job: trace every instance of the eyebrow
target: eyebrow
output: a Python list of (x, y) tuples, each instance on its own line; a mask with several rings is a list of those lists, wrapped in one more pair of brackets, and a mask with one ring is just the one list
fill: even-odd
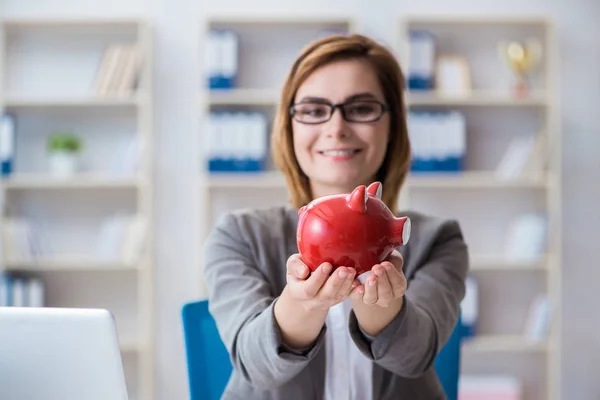
[[(376, 96), (369, 92), (364, 92), (349, 96), (343, 101), (346, 102), (359, 100), (368, 99), (376, 99)], [(305, 96), (298, 102), (302, 103), (304, 102), (325, 103), (330, 102), (326, 99), (321, 97)]]

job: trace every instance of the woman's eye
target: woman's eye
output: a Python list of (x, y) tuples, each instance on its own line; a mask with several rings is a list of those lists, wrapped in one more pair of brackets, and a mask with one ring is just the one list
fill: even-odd
[(351, 114), (360, 115), (370, 114), (374, 112), (375, 112), (375, 108), (373, 105), (369, 104), (355, 104), (357, 105), (352, 105), (349, 107), (349, 111)]
[(323, 107), (304, 107), (299, 110), (302, 115), (315, 116), (322, 116), (326, 114), (326, 109)]

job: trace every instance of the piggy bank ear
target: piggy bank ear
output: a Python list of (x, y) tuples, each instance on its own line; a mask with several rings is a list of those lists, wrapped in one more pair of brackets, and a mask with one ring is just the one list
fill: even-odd
[(348, 207), (354, 211), (361, 213), (366, 213), (366, 203), (368, 199), (368, 194), (364, 185), (361, 185), (355, 189), (352, 193), (348, 195), (346, 199)]
[(299, 217), (303, 215), (306, 210), (306, 207), (308, 206), (302, 206), (298, 211), (298, 215)]
[(369, 196), (374, 197), (381, 199), (382, 197), (382, 186), (381, 182), (374, 182), (368, 186), (367, 191)]

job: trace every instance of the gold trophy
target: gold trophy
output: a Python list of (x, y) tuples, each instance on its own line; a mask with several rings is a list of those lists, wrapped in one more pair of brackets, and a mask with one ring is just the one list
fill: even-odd
[(529, 81), (531, 73), (538, 65), (542, 57), (542, 47), (540, 42), (535, 39), (530, 39), (523, 42), (512, 41), (510, 42), (501, 42), (498, 47), (500, 58), (504, 60), (515, 75), (514, 91), (517, 96), (522, 97), (530, 94), (531, 86)]

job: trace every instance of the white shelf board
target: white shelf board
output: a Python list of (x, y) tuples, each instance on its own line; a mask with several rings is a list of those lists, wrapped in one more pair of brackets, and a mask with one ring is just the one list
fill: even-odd
[(549, 344), (547, 340), (538, 340), (530, 339), (524, 336), (518, 335), (482, 335), (482, 336), (466, 339), (463, 342), (463, 348), (465, 351), (478, 352), (497, 352), (501, 353), (508, 352), (545, 352), (549, 350)]
[(549, 268), (548, 261), (553, 257), (550, 255), (543, 255), (536, 261), (521, 261), (511, 260), (499, 255), (492, 255), (474, 254), (470, 256), (471, 271), (501, 271), (505, 270), (510, 271), (543, 271)]
[(206, 178), (208, 187), (213, 188), (285, 188), (285, 181), (283, 175), (277, 172), (265, 172), (261, 173), (219, 173), (207, 174)]
[(522, 98), (515, 97), (507, 93), (500, 93), (481, 91), (474, 91), (472, 94), (464, 96), (456, 96), (439, 94), (434, 91), (428, 92), (421, 92), (413, 91), (407, 94), (408, 107), (446, 106), (494, 107), (546, 106), (548, 103), (548, 98), (544, 92), (533, 92), (530, 96)]
[[(430, 189), (441, 188), (527, 188), (547, 187), (548, 181), (542, 178), (524, 178), (507, 180), (496, 178), (492, 172), (466, 172), (462, 173), (423, 173), (411, 174), (407, 181), (408, 188), (426, 188)], [(265, 172), (263, 173), (220, 173), (208, 174), (207, 181), (207, 185), (212, 188), (285, 188), (285, 182), (283, 176), (277, 172)]]
[(261, 27), (265, 25), (309, 26), (318, 25), (352, 25), (354, 22), (353, 18), (348, 16), (327, 16), (318, 14), (316, 15), (271, 15), (259, 15), (255, 16), (247, 14), (231, 14), (229, 15), (209, 15), (206, 20), (210, 24), (245, 25), (257, 25)]
[[(407, 94), (407, 102), (410, 107), (445, 106), (457, 106), (506, 107), (533, 106), (546, 106), (549, 102), (544, 92), (537, 92), (525, 98), (517, 98), (506, 93), (483, 92), (474, 92), (470, 95), (466, 96), (457, 96), (441, 95), (434, 92), (424, 92), (420, 93), (414, 91)], [(242, 88), (236, 89), (217, 89), (208, 91), (209, 100), (209, 104), (214, 105), (275, 105), (279, 102), (280, 92), (276, 89)]]
[(7, 108), (60, 107), (100, 107), (137, 106), (143, 103), (145, 98), (143, 95), (127, 96), (96, 96), (92, 95), (70, 96), (31, 96), (7, 95), (4, 103)]
[(108, 261), (96, 260), (88, 258), (72, 257), (47, 257), (49, 258), (39, 257), (41, 258), (17, 260), (5, 260), (5, 268), (10, 271), (52, 272), (60, 272), (62, 271), (77, 272), (125, 271), (133, 271), (138, 269), (137, 265), (132, 265), (116, 261)]
[(427, 173), (423, 172), (415, 173), (411, 173), (407, 181), (408, 188), (422, 188), (426, 189), (449, 188), (458, 188), (462, 189), (471, 188), (475, 189), (482, 188), (543, 188), (548, 186), (548, 180), (543, 177), (527, 177), (511, 179), (504, 179), (496, 177), (493, 171), (468, 171), (457, 173)]
[(214, 89), (208, 91), (209, 103), (211, 105), (228, 105), (233, 106), (237, 105), (256, 106), (267, 106), (276, 105), (279, 100), (279, 91), (272, 89), (262, 89), (242, 88), (240, 89)]
[(145, 21), (141, 19), (121, 18), (36, 18), (9, 18), (7, 19), (0, 19), (0, 21), (6, 29), (25, 28), (67, 28), (74, 27), (89, 28), (102, 27), (100, 28), (121, 27), (136, 27), (145, 24)]
[(455, 25), (461, 27), (466, 25), (477, 26), (493, 26), (504, 25), (509, 26), (516, 25), (520, 26), (525, 25), (543, 25), (551, 23), (552, 20), (544, 17), (528, 16), (512, 16), (508, 15), (504, 16), (499, 15), (495, 16), (488, 15), (490, 14), (466, 16), (455, 16), (448, 14), (443, 15), (413, 16), (402, 17), (401, 20), (404, 24), (413, 25)]
[(0, 187), (7, 189), (66, 189), (89, 188), (135, 188), (141, 184), (142, 180), (131, 177), (126, 177), (112, 176), (103, 174), (83, 173), (71, 178), (55, 178), (49, 175), (41, 174), (17, 174), (12, 177), (4, 179), (0, 181)]

